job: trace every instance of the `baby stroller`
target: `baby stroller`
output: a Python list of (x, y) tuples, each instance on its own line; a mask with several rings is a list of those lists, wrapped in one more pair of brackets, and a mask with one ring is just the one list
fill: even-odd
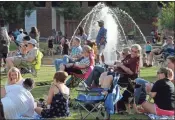
[[(93, 116), (94, 118), (98, 120), (99, 118), (100, 113), (101, 115), (104, 119), (110, 119), (110, 115), (113, 114), (114, 114), (114, 106), (117, 102), (117, 101), (121, 99), (121, 96), (119, 87), (117, 83), (121, 75), (116, 73), (112, 84), (110, 88), (94, 88), (90, 89), (85, 86), (87, 88), (84, 90), (77, 90), (82, 93), (80, 93), (75, 100), (79, 109), (80, 117), (81, 120), (85, 120), (89, 115)], [(86, 104), (90, 104), (94, 107), (90, 110), (88, 110), (85, 106)], [(84, 112), (82, 115), (82, 109), (86, 111), (87, 114), (85, 116)], [(95, 115), (94, 111), (97, 111), (97, 114)]]

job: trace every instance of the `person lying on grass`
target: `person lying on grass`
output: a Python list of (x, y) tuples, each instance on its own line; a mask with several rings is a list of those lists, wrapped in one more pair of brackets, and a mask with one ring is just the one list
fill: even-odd
[(174, 116), (174, 111), (175, 107), (174, 103), (175, 101), (174, 84), (168, 79), (173, 76), (170, 75), (173, 75), (173, 71), (171, 69), (167, 68), (160, 68), (157, 73), (158, 80), (157, 80), (153, 86), (149, 85), (147, 85), (146, 89), (148, 94), (154, 99), (154, 103), (149, 103), (151, 102), (144, 101), (141, 105), (143, 109), (140, 110), (143, 112), (144, 112), (152, 114), (161, 115)]
[(32, 117), (34, 114), (34, 99), (31, 93), (29, 92), (33, 89), (34, 85), (34, 81), (30, 78), (26, 78), (22, 85), (23, 86), (16, 84), (16, 83), (15, 79), (12, 79), (9, 84), (11, 85), (5, 86), (5, 88), (1, 88), (1, 95), (2, 99), (1, 100), (3, 108), (3, 112), (5, 117), (5, 119), (20, 119), (22, 117)]
[(54, 78), (54, 82), (51, 86), (49, 92), (47, 100), (47, 108), (44, 108), (38, 107), (35, 109), (36, 113), (38, 113), (43, 118), (48, 118), (61, 117), (65, 117), (69, 116), (69, 109), (68, 105), (69, 101), (69, 88), (65, 85), (66, 79), (68, 76), (67, 72), (59, 71), (55, 73)]

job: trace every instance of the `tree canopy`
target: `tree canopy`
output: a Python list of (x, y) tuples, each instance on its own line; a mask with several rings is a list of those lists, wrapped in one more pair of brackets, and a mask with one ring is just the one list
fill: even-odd
[[(0, 4), (0, 19), (4, 20), (6, 24), (7, 23), (19, 23), (24, 21), (25, 15), (30, 15), (33, 9), (35, 9), (34, 3), (31, 1), (1, 1)], [(25, 10), (28, 10), (26, 13)]]
[(145, 1), (140, 2), (140, 1), (138, 2), (129, 1), (125, 2), (120, 2), (122, 3), (118, 5), (119, 8), (125, 11), (129, 14), (135, 19), (139, 18), (140, 19), (152, 19), (153, 17), (157, 17), (158, 15), (159, 10), (158, 9), (158, 4), (157, 2)]
[(175, 7), (174, 2), (168, 2), (168, 4), (161, 3), (163, 4), (163, 5), (161, 13), (158, 20), (159, 25), (164, 29), (168, 29), (172, 30), (175, 29)]
[(83, 13), (84, 12), (81, 7), (79, 2), (77, 1), (78, 2), (74, 1), (66, 1), (62, 2), (57, 10), (57, 13), (63, 15), (64, 15), (65, 19), (67, 19), (71, 20), (71, 19), (75, 20), (80, 19), (84, 16)]

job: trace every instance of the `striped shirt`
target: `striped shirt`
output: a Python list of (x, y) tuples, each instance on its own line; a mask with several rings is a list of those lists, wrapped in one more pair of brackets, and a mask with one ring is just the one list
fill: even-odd
[(86, 65), (87, 67), (83, 69), (81, 69), (81, 70), (83, 74), (87, 72), (89, 68), (88, 66), (90, 66), (90, 61), (89, 57), (85, 57), (87, 58), (84, 58), (79, 62), (74, 63), (77, 65)]

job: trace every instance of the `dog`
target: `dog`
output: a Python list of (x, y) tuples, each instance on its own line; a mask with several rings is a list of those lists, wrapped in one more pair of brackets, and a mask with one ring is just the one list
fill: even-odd
[(132, 114), (131, 106), (133, 109), (134, 107), (134, 111), (135, 113), (138, 112), (136, 106), (134, 95), (134, 89), (137, 88), (141, 87), (141, 85), (139, 84), (135, 84), (137, 83), (133, 80), (129, 79), (128, 82), (129, 82), (127, 87), (126, 89), (122, 95), (123, 96), (122, 98), (118, 103), (119, 110), (122, 111), (119, 113), (123, 113), (121, 114), (126, 113), (122, 110), (126, 110), (127, 115), (128, 114)]
[(128, 99), (126, 103), (125, 101), (125, 106), (128, 114), (132, 114), (131, 107), (131, 105), (133, 109), (134, 107), (134, 112), (138, 112), (137, 111), (134, 95), (134, 92), (135, 88), (138, 88), (142, 86), (139, 84), (135, 84), (137, 83), (133, 80), (130, 79), (128, 80), (129, 82), (127, 89), (127, 92), (129, 92), (128, 96), (127, 100)]

